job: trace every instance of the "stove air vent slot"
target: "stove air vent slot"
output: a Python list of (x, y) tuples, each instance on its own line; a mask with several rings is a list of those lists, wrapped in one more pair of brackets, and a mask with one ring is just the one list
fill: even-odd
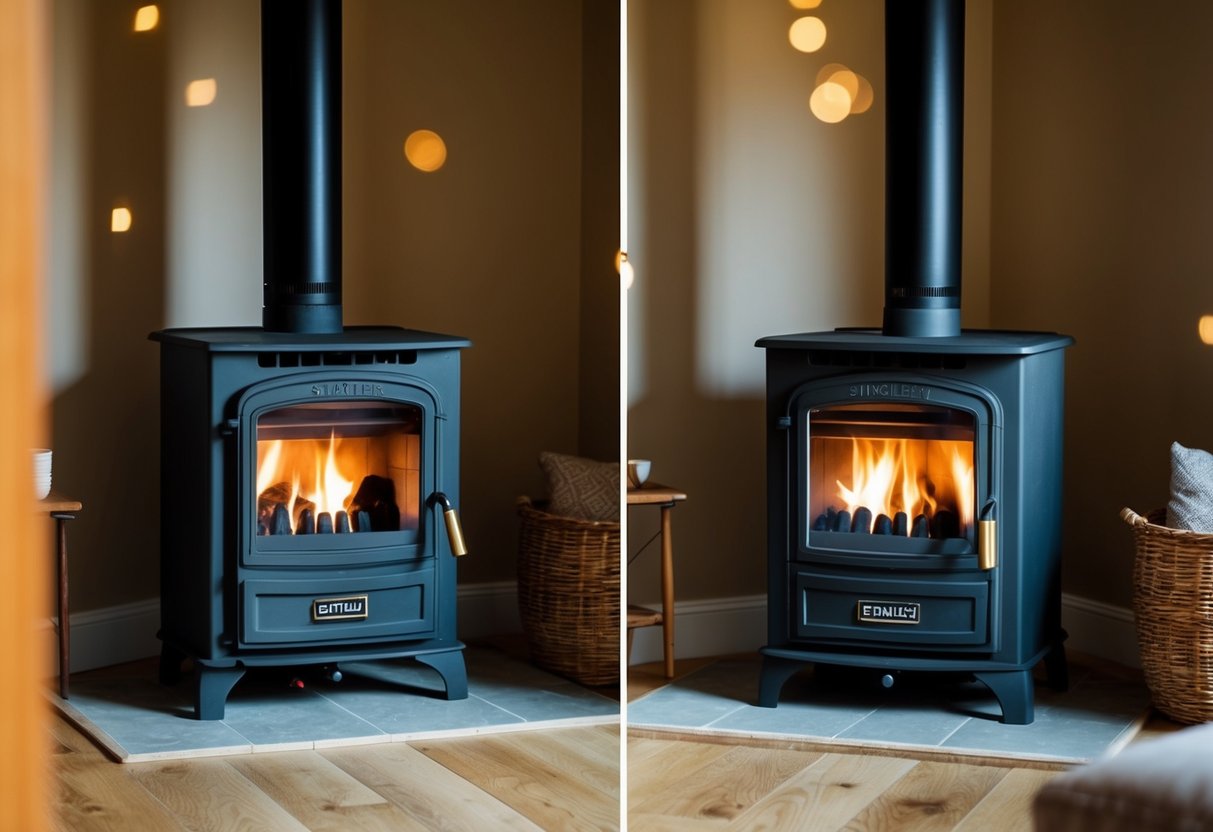
[(265, 368), (280, 368), (322, 366), (380, 365), (389, 364), (409, 365), (417, 363), (417, 352), (413, 350), (390, 350), (385, 351), (300, 352), (296, 351), (266, 352), (258, 353), (258, 366)]
[(944, 369), (953, 370), (964, 369), (967, 364), (966, 357), (962, 355), (927, 353), (909, 353), (853, 350), (809, 350), (808, 355), (808, 363), (813, 366), (888, 369), (935, 370)]

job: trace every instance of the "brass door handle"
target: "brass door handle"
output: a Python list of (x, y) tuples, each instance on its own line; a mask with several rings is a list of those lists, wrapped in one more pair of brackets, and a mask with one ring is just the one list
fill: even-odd
[(442, 506), (452, 556), (461, 557), (468, 553), (459, 518), (456, 510), (447, 496), (441, 492), (436, 492), (431, 498), (431, 502), (436, 502)]
[(988, 571), (997, 567), (998, 560), (997, 553), (997, 520), (980, 520), (978, 524), (978, 564), (980, 569)]
[(998, 564), (998, 542), (996, 513), (997, 503), (992, 497), (983, 508), (978, 524), (977, 533), (978, 565), (981, 570), (987, 571), (996, 568)]

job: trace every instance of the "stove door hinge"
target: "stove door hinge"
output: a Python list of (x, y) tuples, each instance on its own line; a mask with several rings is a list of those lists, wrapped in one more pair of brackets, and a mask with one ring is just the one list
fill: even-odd
[(792, 418), (788, 415), (777, 417), (776, 426), (779, 429), (789, 429), (792, 425)]
[(234, 436), (239, 428), (239, 420), (235, 418), (224, 420), (219, 426), (219, 434), (226, 437)]

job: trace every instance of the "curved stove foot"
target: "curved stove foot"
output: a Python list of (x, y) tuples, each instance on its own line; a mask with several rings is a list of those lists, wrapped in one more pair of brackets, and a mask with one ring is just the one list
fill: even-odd
[(1003, 711), (1002, 723), (1006, 724), (1021, 725), (1031, 724), (1034, 719), (1034, 689), (1032, 675), (1030, 670), (1002, 671), (977, 672), (973, 675), (994, 693)]
[(462, 650), (452, 650), (453, 651), (420, 654), (416, 656), (416, 660), (436, 670), (444, 680), (446, 691), (446, 699), (451, 700), (467, 699), (468, 693), (466, 667)]

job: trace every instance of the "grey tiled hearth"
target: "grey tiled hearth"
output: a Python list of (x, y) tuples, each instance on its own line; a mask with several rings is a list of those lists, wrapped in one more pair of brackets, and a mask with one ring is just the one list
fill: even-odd
[(162, 687), (155, 678), (155, 666), (148, 662), (73, 680), (70, 702), (51, 697), (56, 706), (122, 762), (328, 747), (581, 724), (617, 723), (620, 703), (493, 649), (468, 647), (469, 697), (452, 702), (438, 697), (442, 685), (435, 672), (410, 660), (342, 665), (348, 671), (342, 681), (335, 684), (304, 670), (304, 689), (291, 687), (291, 669), (250, 672), (230, 695), (223, 721), (195, 721), (188, 680), (175, 687)]
[(1133, 737), (1145, 716), (1150, 698), (1142, 682), (1106, 677), (1086, 668), (1072, 666), (1071, 690), (1060, 694), (1038, 683), (1035, 721), (1029, 725), (1007, 725), (1000, 723), (1001, 708), (982, 684), (929, 676), (900, 680), (891, 690), (882, 689), (872, 671), (866, 679), (816, 679), (810, 669), (788, 680), (776, 709), (756, 706), (760, 662), (756, 658), (718, 661), (629, 704), (628, 727), (728, 736), (817, 741), (830, 744), (893, 748), (1062, 763), (1084, 762), (1119, 748)]

